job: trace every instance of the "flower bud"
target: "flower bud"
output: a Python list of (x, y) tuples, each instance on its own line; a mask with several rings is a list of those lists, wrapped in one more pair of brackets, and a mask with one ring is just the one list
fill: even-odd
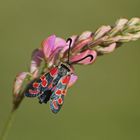
[(14, 83), (13, 93), (16, 97), (17, 96), (19, 95), (23, 85), (23, 83), (31, 74), (27, 72), (21, 72), (21, 73), (17, 75)]
[(127, 24), (127, 25), (132, 26), (138, 24), (140, 24), (140, 18), (134, 17), (136, 18), (132, 18)]
[(116, 34), (120, 31), (122, 31), (124, 27), (128, 21), (127, 19), (119, 19), (116, 23), (115, 27), (113, 28), (109, 34), (110, 37), (114, 36)]
[(84, 40), (92, 36), (92, 32), (90, 31), (86, 31), (84, 32), (79, 36), (78, 41)]
[(112, 29), (111, 28), (110, 26), (101, 26), (94, 34), (94, 40), (96, 40), (100, 38)]
[(110, 53), (114, 51), (116, 47), (116, 43), (113, 43), (111, 44), (106, 47), (99, 46), (95, 47), (95, 50), (100, 53), (103, 54)]

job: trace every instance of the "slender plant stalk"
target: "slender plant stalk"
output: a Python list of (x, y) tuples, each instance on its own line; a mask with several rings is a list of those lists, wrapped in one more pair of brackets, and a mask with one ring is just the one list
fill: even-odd
[(20, 95), (20, 96), (15, 97), (13, 101), (13, 106), (11, 111), (8, 117), (7, 122), (6, 122), (4, 127), (0, 136), (0, 140), (6, 140), (8, 133), (13, 123), (15, 114), (17, 109), (21, 103), (24, 97), (24, 92), (26, 91), (23, 90)]
[(11, 127), (14, 119), (15, 111), (17, 110), (12, 110), (9, 115), (6, 123), (5, 124), (5, 125), (2, 132), (0, 136), (0, 140), (6, 140), (6, 138)]

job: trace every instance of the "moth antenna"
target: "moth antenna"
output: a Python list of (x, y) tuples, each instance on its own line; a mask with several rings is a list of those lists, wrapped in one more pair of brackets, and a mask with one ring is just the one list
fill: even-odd
[(70, 38), (68, 38), (66, 42), (71, 42), (69, 43), (68, 56), (68, 62), (66, 63), (70, 64), (69, 60), (70, 58), (70, 51), (71, 47), (70, 49), (72, 43), (72, 39)]
[(90, 60), (91, 62), (94, 58), (93, 55), (88, 55), (76, 61), (69, 63), (70, 65), (75, 64), (87, 58), (88, 57), (92, 58)]

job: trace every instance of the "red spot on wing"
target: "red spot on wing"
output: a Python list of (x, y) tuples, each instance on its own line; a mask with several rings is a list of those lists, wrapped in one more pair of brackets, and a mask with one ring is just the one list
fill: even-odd
[(70, 76), (69, 75), (67, 76), (62, 79), (62, 84), (68, 84), (69, 80), (70, 80)]
[(50, 89), (53, 87), (52, 83), (47, 87)]
[(44, 87), (48, 86), (47, 85), (47, 80), (45, 79), (46, 80), (42, 80), (41, 85)]
[(29, 93), (32, 94), (38, 94), (39, 92), (39, 90), (35, 90), (29, 89)]
[(58, 105), (56, 104), (56, 100), (53, 100), (53, 105), (55, 109), (58, 109)]
[(59, 105), (61, 105), (63, 102), (62, 98), (60, 98), (57, 100)]
[(58, 70), (56, 67), (50, 70), (50, 75), (53, 77), (57, 74)]
[(44, 80), (46, 78), (45, 75), (43, 75), (39, 78), (42, 80)]
[(61, 90), (58, 89), (55, 93), (58, 95), (62, 94), (61, 93)]
[(62, 94), (65, 95), (66, 95), (66, 90), (62, 90)]
[(34, 88), (38, 88), (39, 87), (39, 83), (35, 82), (34, 81), (33, 86)]

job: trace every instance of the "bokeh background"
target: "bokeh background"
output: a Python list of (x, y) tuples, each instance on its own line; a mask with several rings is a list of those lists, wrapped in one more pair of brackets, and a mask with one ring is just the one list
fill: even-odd
[[(125, 44), (114, 52), (110, 54), (99, 57), (94, 65), (86, 66), (76, 66), (76, 72), (79, 77), (78, 82), (69, 90), (65, 99), (65, 103), (61, 111), (56, 115), (52, 114), (49, 108), (49, 105), (39, 105), (37, 99), (24, 99), (19, 109), (16, 114), (15, 119), (8, 136), (6, 140), (36, 140), (40, 139), (47, 140), (79, 140), (136, 140), (140, 139), (140, 40), (138, 41)], [(12, 85), (16, 74), (22, 71), (27, 71), (30, 63), (30, 59), (32, 50), (40, 46), (41, 41), (50, 35), (55, 34), (66, 39), (68, 37), (74, 34), (79, 34), (86, 30), (94, 31), (103, 24), (108, 25), (114, 24), (116, 20), (122, 17), (130, 18), (133, 17), (140, 17), (140, 1), (138, 0), (88, 0), (11, 0), (0, 0), (0, 81), (0, 133), (4, 126), (11, 108), (12, 100)]]

